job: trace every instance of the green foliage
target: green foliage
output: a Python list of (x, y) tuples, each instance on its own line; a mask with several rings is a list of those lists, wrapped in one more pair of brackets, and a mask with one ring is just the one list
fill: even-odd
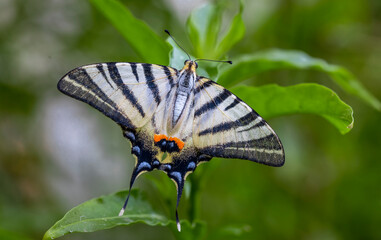
[(73, 208), (60, 220), (46, 232), (44, 239), (54, 239), (73, 232), (92, 232), (103, 229), (106, 229), (122, 225), (128, 225), (140, 222), (153, 226), (158, 225), (165, 226), (169, 224), (170, 222), (167, 218), (153, 211), (153, 210), (149, 203), (146, 201), (141, 192), (135, 191), (131, 192), (130, 202), (125, 215), (119, 217), (118, 214), (121, 207), (120, 203), (124, 201), (128, 193), (127, 191), (123, 191), (117, 193), (93, 199), (83, 203)]
[[(199, 64), (199, 75), (215, 76), (219, 83), (230, 89), (266, 118), (294, 114), (313, 114), (323, 117), (338, 129), (343, 134), (351, 130), (353, 126), (353, 115), (352, 108), (343, 102), (334, 91), (318, 84), (301, 84), (287, 87), (283, 87), (273, 84), (260, 87), (246, 86), (235, 86), (243, 81), (265, 71), (287, 69), (320, 71), (327, 74), (345, 91), (360, 98), (376, 109), (381, 110), (381, 103), (366, 90), (358, 80), (344, 68), (330, 64), (321, 59), (313, 58), (302, 52), (286, 50), (270, 49), (270, 50), (234, 57), (232, 66), (224, 64), (208, 63)], [(126, 191), (94, 199), (84, 203), (72, 209), (45, 234), (44, 239), (53, 239), (74, 232), (91, 232), (123, 225), (128, 225), (140, 222), (153, 226), (166, 226), (170, 228), (177, 239), (202, 239), (207, 230), (205, 223), (201, 223), (197, 218), (192, 222), (182, 220), (182, 233), (177, 232), (172, 219), (162, 214), (157, 213), (144, 198), (141, 192), (133, 191), (129, 205), (124, 216), (118, 217), (119, 210), (127, 193)], [(93, 5), (105, 16), (126, 39), (143, 61), (166, 65), (170, 63), (172, 67), (180, 68), (187, 57), (174, 43), (170, 38), (166, 41), (162, 39), (142, 21), (135, 18), (126, 7), (116, 0), (90, 0)], [(232, 46), (242, 39), (245, 31), (245, 27), (242, 20), (242, 12), (244, 8), (242, 2), (238, 13), (233, 19), (222, 38), (220, 38), (222, 5), (207, 4), (193, 12), (187, 22), (188, 33), (194, 48), (194, 55), (198, 58), (220, 58), (225, 56)], [(232, 227), (227, 230), (219, 231), (221, 235), (228, 235), (238, 237), (245, 233), (245, 227)]]
[(187, 24), (188, 30), (188, 34), (195, 49), (195, 54), (201, 58), (207, 56), (212, 52), (217, 41), (217, 37), (220, 29), (221, 24), (221, 20), (220, 16), (221, 12), (221, 7), (208, 3), (199, 9), (198, 11), (194, 11), (189, 18)]
[[(129, 204), (124, 215), (122, 216), (118, 216), (121, 206), (121, 204), (125, 199), (129, 191), (123, 191), (108, 195), (92, 199), (81, 204), (68, 211), (62, 219), (56, 222), (45, 234), (43, 239), (45, 240), (58, 238), (69, 233), (90, 232), (121, 226), (139, 223), (144, 223), (151, 226), (168, 226), (177, 234), (176, 224), (173, 220), (169, 220), (162, 214), (155, 212), (150, 204), (146, 199), (143, 192), (136, 190), (132, 190), (130, 197)], [(192, 224), (187, 221), (182, 220), (182, 229), (185, 236), (194, 237), (200, 237), (203, 233), (203, 224), (199, 222)], [(189, 239), (187, 238), (178, 238), (181, 239)]]
[(219, 39), (219, 35), (221, 28), (222, 5), (214, 5), (210, 3), (206, 4), (192, 13), (188, 19), (187, 26), (188, 34), (195, 49), (195, 55), (199, 58), (218, 59), (228, 51), (235, 44), (243, 38), (245, 31), (245, 27), (242, 18), (242, 12), (244, 8), (243, 1), (241, 1), (239, 13), (234, 17), (228, 29), (223, 38)]
[(377, 99), (365, 89), (359, 81), (348, 71), (342, 67), (330, 64), (323, 60), (310, 57), (305, 53), (298, 51), (272, 49), (238, 57), (233, 59), (234, 65), (231, 67), (225, 67), (221, 69), (218, 79), (220, 84), (228, 87), (263, 72), (267, 71), (285, 69), (309, 70), (309, 69), (323, 72), (327, 74), (343, 89), (349, 93), (359, 97), (377, 110), (381, 110), (381, 104), (378, 99)]
[(304, 114), (314, 114), (323, 117), (336, 127), (342, 134), (349, 132), (353, 126), (353, 112), (351, 107), (346, 104), (330, 89), (318, 84), (308, 83), (310, 84), (300, 84), (284, 87), (273, 84), (271, 84), (259, 87), (245, 86), (240, 86), (232, 88), (232, 92), (237, 94), (239, 93), (240, 98), (254, 108), (260, 115), (266, 119), (278, 116), (303, 113)]
[[(244, 37), (245, 31), (245, 26), (242, 17), (242, 13), (244, 8), (243, 1), (241, 1), (239, 13), (234, 17), (229, 28), (226, 33), (217, 46), (214, 55), (217, 59), (227, 52), (238, 42)], [(209, 58), (211, 57), (205, 56)]]
[[(158, 64), (166, 65), (169, 63), (168, 58), (169, 46), (153, 31), (150, 28), (147, 24), (133, 16), (132, 13), (117, 0), (89, 0), (114, 26), (123, 36), (132, 47), (134, 48), (135, 52), (139, 54), (143, 61), (151, 62), (152, 61)], [(148, 43), (150, 47), (146, 47)]]

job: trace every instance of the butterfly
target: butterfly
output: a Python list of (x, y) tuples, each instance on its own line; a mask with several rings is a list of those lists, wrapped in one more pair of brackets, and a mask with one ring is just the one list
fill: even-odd
[[(231, 92), (210, 79), (197, 75), (196, 70), (198, 66), (197, 61), (189, 60), (184, 61), (184, 67), (180, 70), (166, 66), (144, 63), (122, 62), (116, 62), (93, 64), (79, 67), (71, 71), (61, 78), (58, 83), (58, 88), (62, 93), (89, 104), (117, 123), (122, 129), (123, 134), (131, 143), (131, 152), (136, 158), (135, 166), (129, 183), (130, 190), (139, 174), (157, 169), (164, 171), (174, 182), (177, 189), (176, 219), (178, 231), (181, 230), (177, 211), (183, 190), (186, 177), (195, 170), (200, 163), (211, 161), (213, 157), (245, 159), (271, 166), (283, 166), (285, 158), (284, 150), (280, 140), (272, 129), (253, 109)], [(130, 195), (129, 194), (118, 216), (123, 215)]]

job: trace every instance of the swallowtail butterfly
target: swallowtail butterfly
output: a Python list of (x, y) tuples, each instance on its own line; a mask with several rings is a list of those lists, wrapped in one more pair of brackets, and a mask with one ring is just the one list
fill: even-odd
[[(58, 89), (65, 94), (91, 105), (121, 126), (124, 135), (132, 144), (132, 154), (136, 156), (136, 161), (130, 182), (130, 190), (138, 175), (156, 169), (164, 171), (176, 183), (177, 191), (176, 220), (180, 232), (180, 227), (177, 210), (182, 193), (186, 177), (195, 170), (200, 163), (209, 161), (213, 157), (245, 159), (271, 166), (283, 166), (285, 158), (283, 147), (278, 137), (268, 124), (250, 107), (235, 95), (210, 79), (197, 75), (196, 70), (198, 66), (196, 61), (186, 60), (181, 70), (165, 66), (144, 63), (122, 62), (100, 63), (79, 67), (66, 74), (58, 83)], [(119, 215), (123, 215), (128, 201), (129, 195)]]

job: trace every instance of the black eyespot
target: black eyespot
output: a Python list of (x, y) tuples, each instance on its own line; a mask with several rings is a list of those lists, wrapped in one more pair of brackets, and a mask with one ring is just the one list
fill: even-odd
[(193, 62), (195, 63), (195, 67), (198, 68), (198, 63), (197, 62)]

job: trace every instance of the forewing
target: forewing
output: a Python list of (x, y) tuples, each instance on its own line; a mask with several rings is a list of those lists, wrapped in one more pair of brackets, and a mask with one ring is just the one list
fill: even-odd
[(284, 162), (284, 152), (283, 147), (278, 137), (268, 124), (251, 108), (236, 96), (226, 89), (212, 81), (205, 78), (199, 78), (195, 90), (195, 108), (193, 134), (193, 141), (195, 146), (201, 153), (216, 157), (245, 159), (272, 166), (282, 166)]
[(79, 100), (87, 103), (103, 113), (125, 128), (130, 129), (136, 129), (145, 125), (152, 117), (157, 107), (165, 98), (177, 79), (177, 70), (164, 66), (141, 63), (101, 63), (97, 64), (88, 65), (74, 69), (63, 77), (58, 84), (58, 88), (61, 92)]

